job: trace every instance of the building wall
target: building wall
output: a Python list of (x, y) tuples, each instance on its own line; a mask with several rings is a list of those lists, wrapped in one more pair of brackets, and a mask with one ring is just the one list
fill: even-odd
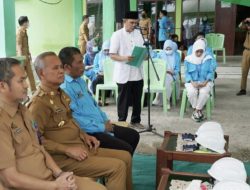
[(215, 32), (217, 33), (221, 33), (225, 35), (225, 40), (224, 45), (226, 49), (226, 55), (233, 55), (234, 53), (235, 36), (236, 18), (236, 14), (237, 6), (232, 4), (232, 5), (228, 7), (224, 7), (222, 6), (220, 1), (217, 0), (216, 3), (216, 11), (215, 28)]
[[(28, 0), (15, 0), (16, 16), (16, 21), (20, 16), (25, 15), (29, 17), (30, 23), (30, 27), (28, 30), (30, 49), (32, 56), (35, 56), (42, 52), (47, 51), (55, 51), (57, 54), (63, 46), (73, 46), (74, 44), (74, 1), (70, 0), (62, 1), (61, 3), (54, 5), (45, 4), (40, 1)], [(15, 26), (18, 27), (17, 21)]]
[(7, 0), (9, 1), (4, 0), (0, 0), (0, 57), (13, 56), (17, 55), (16, 54), (16, 50), (15, 33), (15, 25), (14, 27), (15, 19), (15, 11), (14, 0)]

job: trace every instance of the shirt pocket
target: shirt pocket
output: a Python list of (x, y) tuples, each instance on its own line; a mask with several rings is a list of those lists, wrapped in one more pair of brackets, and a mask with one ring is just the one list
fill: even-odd
[(66, 124), (67, 116), (67, 110), (62, 108), (55, 108), (54, 110), (53, 108), (53, 113), (52, 118), (53, 122), (57, 125), (55, 127), (59, 126), (60, 124), (60, 122), (62, 126), (65, 122)]
[(28, 135), (27, 136), (28, 132), (24, 130), (26, 130), (26, 129), (18, 127), (14, 127), (14, 129), (12, 124), (11, 131), (13, 139), (13, 144), (15, 151), (15, 155), (16, 153), (17, 157), (21, 157), (27, 154), (28, 149), (30, 141), (29, 141), (30, 139)]
[(21, 144), (25, 138), (24, 134), (22, 133), (24, 133), (23, 129), (19, 127), (14, 127), (14, 129), (12, 124), (11, 131), (13, 137), (14, 143)]

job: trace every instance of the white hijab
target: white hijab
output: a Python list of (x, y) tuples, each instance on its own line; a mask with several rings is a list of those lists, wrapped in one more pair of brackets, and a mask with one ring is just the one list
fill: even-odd
[[(175, 55), (176, 47), (175, 42), (174, 42), (171, 40), (166, 40), (164, 44), (163, 50), (160, 57), (161, 57), (161, 59), (165, 60), (167, 64), (167, 70), (172, 71), (170, 72), (174, 71), (174, 67), (176, 63)], [(171, 48), (171, 50), (170, 51), (166, 51), (167, 48)], [(168, 52), (170, 53), (167, 53)]]
[[(197, 64), (195, 65), (201, 64), (205, 56), (205, 52), (206, 44), (204, 40), (200, 39), (198, 39), (193, 45), (192, 54), (186, 57), (185, 60), (193, 64)], [(203, 50), (203, 54), (199, 57), (197, 57), (195, 53), (198, 50)]]

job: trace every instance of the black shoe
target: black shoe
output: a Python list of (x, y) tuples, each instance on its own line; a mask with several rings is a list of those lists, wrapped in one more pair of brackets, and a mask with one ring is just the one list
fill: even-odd
[(197, 111), (194, 111), (191, 117), (194, 121), (198, 122), (202, 122), (201, 121), (200, 119)]
[(236, 94), (237, 96), (246, 95), (246, 90), (242, 89)]

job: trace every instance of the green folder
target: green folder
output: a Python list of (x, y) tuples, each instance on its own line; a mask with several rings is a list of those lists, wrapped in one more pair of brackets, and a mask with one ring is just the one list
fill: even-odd
[(140, 67), (147, 53), (147, 49), (143, 47), (141, 47), (135, 46), (134, 48), (131, 56), (133, 56), (134, 57), (132, 61), (126, 63), (132, 66), (139, 67)]

